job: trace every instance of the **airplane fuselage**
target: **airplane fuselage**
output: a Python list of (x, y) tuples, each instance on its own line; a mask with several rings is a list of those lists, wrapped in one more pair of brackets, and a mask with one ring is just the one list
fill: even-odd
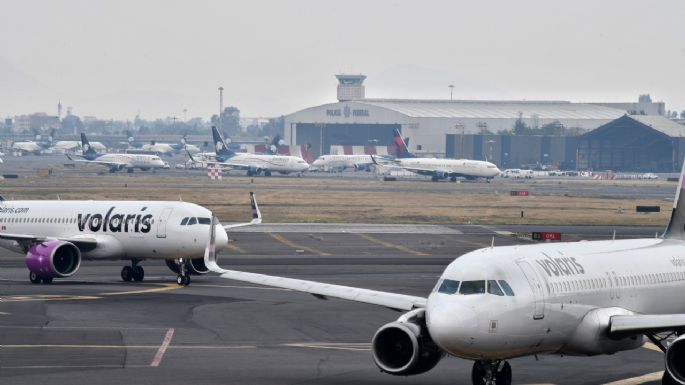
[[(643, 337), (610, 340), (605, 334), (610, 316), (630, 314), (660, 314), (685, 312), (685, 303), (679, 294), (685, 289), (685, 242), (677, 240), (651, 239), (565, 243), (523, 246), (512, 246), (482, 249), (463, 255), (447, 267), (433, 293), (429, 296), (426, 308), (427, 326), (434, 341), (446, 351), (455, 356), (472, 359), (503, 359), (537, 353), (557, 353), (569, 355), (610, 354), (617, 351), (636, 348), (644, 344)], [(437, 292), (444, 279), (462, 282), (504, 280), (511, 286), (514, 296), (485, 293), (471, 294), (448, 294)]]
[(397, 160), (398, 165), (411, 171), (415, 169), (424, 171), (414, 171), (420, 174), (429, 175), (436, 173), (444, 174), (446, 176), (460, 176), (478, 178), (493, 178), (501, 172), (495, 165), (489, 162), (464, 159), (419, 158), (402, 158)]
[(310, 167), (302, 158), (294, 156), (278, 155), (266, 155), (246, 153), (237, 153), (233, 156), (223, 160), (224, 162), (231, 163), (248, 167), (259, 168), (263, 170), (268, 170), (273, 172), (286, 173), (300, 173), (305, 171)]
[[(209, 238), (210, 211), (198, 205), (184, 202), (153, 201), (51, 201), (5, 201), (0, 203), (0, 226), (3, 233), (18, 234), (28, 234), (41, 238), (71, 240), (78, 244), (77, 239), (94, 240), (98, 243), (92, 248), (81, 248), (83, 259), (156, 259), (195, 258), (202, 257)], [(0, 246), (20, 253), (26, 252), (16, 240), (0, 240)], [(226, 245), (227, 235), (222, 226), (216, 225), (217, 248), (222, 248)]]

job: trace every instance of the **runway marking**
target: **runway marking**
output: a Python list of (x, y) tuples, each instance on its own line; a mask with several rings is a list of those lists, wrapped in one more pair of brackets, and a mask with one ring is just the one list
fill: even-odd
[(279, 288), (273, 287), (261, 287), (251, 286), (229, 285), (220, 285), (198, 284), (193, 284), (193, 287), (199, 287), (222, 288), (228, 288), (251, 289), (263, 290), (280, 291), (294, 291), (290, 289)]
[(335, 350), (360, 351), (370, 351), (371, 349), (370, 343), (290, 343), (281, 345), (288, 347), (305, 348), (322, 349)]
[(325, 252), (295, 243), (287, 239), (281, 235), (273, 233), (268, 234), (274, 239), (286, 245), (295, 249), (300, 249), (308, 251), (313, 254), (317, 254), (320, 256), (329, 256), (332, 254)]
[[(5, 349), (129, 349), (134, 350), (155, 349), (159, 350), (161, 345), (88, 345), (66, 344), (43, 344), (27, 345), (17, 344), (15, 345), (0, 345), (0, 348)], [(201, 349), (206, 350), (215, 349), (219, 350), (228, 349), (255, 349), (257, 346), (249, 345), (175, 345), (166, 347), (169, 349)]]
[(177, 284), (164, 284), (163, 287), (154, 288), (141, 290), (128, 291), (120, 292), (116, 292), (100, 293), (100, 295), (112, 296), (117, 295), (141, 294), (161, 292), (179, 289), (184, 287)]
[(16, 302), (39, 301), (55, 301), (78, 300), (90, 300), (99, 299), (102, 297), (92, 296), (85, 296), (63, 295), (38, 294), (36, 295), (22, 295), (8, 296), (2, 297), (2, 302)]
[(641, 347), (651, 350), (661, 353), (662, 353), (662, 350), (654, 344), (650, 342), (646, 343)]
[(234, 242), (230, 242), (227, 244), (227, 248), (232, 250), (240, 254), (247, 254), (247, 252), (245, 250), (234, 244), (232, 243)]
[(150, 367), (158, 367), (166, 351), (170, 344), (173, 337), (174, 332), (175, 328), (169, 328), (158, 350), (150, 364)]
[[(104, 364), (100, 365), (49, 365), (27, 366), (0, 366), (0, 369), (76, 369), (99, 368), (122, 368), (122, 365), (109, 365)], [(129, 365), (125, 367), (130, 367)]]
[(357, 234), (358, 236), (367, 240), (374, 243), (379, 244), (388, 248), (392, 248), (411, 254), (418, 256), (428, 256), (428, 254), (410, 249), (402, 245), (395, 244), (380, 240), (371, 236), (367, 234)]
[(638, 385), (659, 380), (661, 380), (664, 372), (663, 371), (659, 371), (640, 376), (629, 378), (608, 383), (603, 385)]

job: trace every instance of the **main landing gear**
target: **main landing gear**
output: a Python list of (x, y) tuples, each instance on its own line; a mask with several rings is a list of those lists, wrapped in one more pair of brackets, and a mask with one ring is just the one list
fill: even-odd
[(190, 274), (189, 274), (186, 262), (182, 257), (177, 260), (177, 264), (179, 273), (176, 281), (178, 285), (182, 286), (186, 286), (190, 284)]
[(122, 280), (128, 282), (132, 281), (139, 282), (143, 281), (144, 277), (144, 269), (137, 264), (141, 261), (134, 259), (131, 262), (131, 266), (124, 266), (121, 271), (121, 276)]
[(34, 284), (40, 284), (41, 282), (44, 284), (51, 284), (53, 281), (53, 277), (46, 277), (48, 278), (38, 276), (36, 273), (30, 271), (29, 276), (30, 282)]
[(512, 381), (512, 372), (510, 364), (505, 361), (497, 360), (495, 361), (476, 361), (473, 366), (472, 373), (472, 381), (473, 385), (511, 385)]

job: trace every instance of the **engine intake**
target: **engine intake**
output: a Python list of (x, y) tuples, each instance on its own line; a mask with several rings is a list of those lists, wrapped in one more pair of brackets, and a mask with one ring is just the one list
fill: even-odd
[(665, 358), (665, 365), (668, 373), (673, 378), (680, 383), (685, 383), (685, 335), (682, 335), (671, 343), (666, 351)]
[(445, 356), (444, 352), (430, 339), (425, 324), (399, 321), (384, 325), (375, 334), (372, 341), (372, 348), (375, 364), (384, 372), (394, 375), (414, 375), (426, 372), (433, 368)]
[(70, 242), (55, 240), (34, 244), (28, 251), (26, 257), (26, 262), (28, 269), (38, 277), (43, 278), (65, 278), (71, 276), (79, 269), (81, 261), (81, 254), (79, 249)]

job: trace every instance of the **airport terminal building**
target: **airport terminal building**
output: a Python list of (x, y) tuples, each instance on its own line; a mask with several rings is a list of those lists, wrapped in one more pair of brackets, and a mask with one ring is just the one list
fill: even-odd
[(592, 130), (624, 115), (626, 110), (607, 105), (574, 103), (563, 101), (502, 101), (375, 99), (365, 98), (364, 75), (336, 75), (339, 82), (337, 92), (338, 102), (311, 107), (285, 116), (284, 137), (287, 144), (310, 145), (313, 157), (330, 153), (331, 145), (354, 146), (391, 146), (393, 129), (399, 129), (404, 137), (408, 137), (410, 150), (419, 154), (441, 156), (447, 155), (448, 135), (471, 135), (511, 130), (519, 118), (533, 128), (557, 122), (567, 128), (574, 128), (581, 132)]

